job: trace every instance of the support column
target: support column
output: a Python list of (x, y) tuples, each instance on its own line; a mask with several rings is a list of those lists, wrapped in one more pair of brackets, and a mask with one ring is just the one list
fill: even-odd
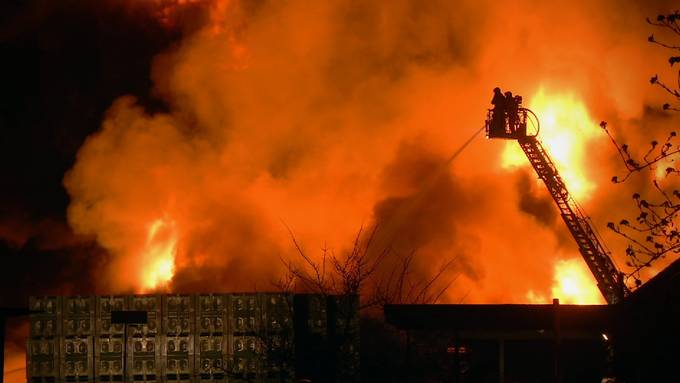
[(500, 339), (499, 337), (499, 383), (505, 383), (505, 340), (502, 336)]
[(561, 364), (561, 328), (559, 310), (559, 299), (555, 298), (553, 300), (554, 328), (553, 327), (554, 334), (554, 383), (562, 383)]

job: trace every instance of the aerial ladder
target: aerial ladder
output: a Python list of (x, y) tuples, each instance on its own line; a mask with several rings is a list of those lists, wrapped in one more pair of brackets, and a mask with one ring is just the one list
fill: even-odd
[[(540, 179), (543, 181), (556, 204), (564, 221), (588, 267), (595, 278), (599, 289), (608, 304), (615, 304), (620, 302), (629, 292), (623, 280), (623, 274), (619, 271), (591, 225), (587, 216), (570, 194), (555, 165), (537, 137), (540, 130), (540, 124), (537, 116), (530, 109), (522, 107), (522, 100), (520, 96), (516, 96), (511, 100), (506, 100), (505, 108), (497, 107), (488, 111), (485, 125), (486, 135), (488, 139), (509, 139), (517, 141)], [(534, 132), (527, 132), (527, 125), (528, 121), (532, 125)]]

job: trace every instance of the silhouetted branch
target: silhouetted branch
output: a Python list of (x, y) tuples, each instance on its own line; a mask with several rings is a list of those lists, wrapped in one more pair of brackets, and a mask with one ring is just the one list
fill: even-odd
[[(623, 218), (618, 224), (609, 221), (608, 228), (624, 238), (628, 243), (626, 250), (627, 260), (626, 264), (631, 270), (625, 277), (633, 279), (637, 286), (641, 285), (640, 275), (642, 270), (650, 266), (656, 261), (664, 258), (671, 253), (680, 253), (680, 234), (677, 220), (680, 213), (680, 191), (674, 190), (670, 193), (660, 186), (655, 178), (666, 178), (676, 175), (680, 172), (676, 167), (668, 164), (680, 153), (680, 144), (674, 141), (678, 134), (671, 130), (661, 145), (658, 140), (652, 140), (642, 156), (635, 156), (627, 144), (618, 142), (607, 128), (607, 123), (603, 121), (600, 125), (616, 149), (626, 169), (625, 174), (612, 177), (612, 183), (625, 183), (633, 174), (644, 171), (656, 171), (653, 184), (656, 195), (653, 199), (646, 199), (636, 192), (633, 196), (638, 213), (633, 222)], [(680, 37), (680, 10), (670, 14), (657, 16), (656, 20), (646, 19), (649, 24)], [(668, 61), (671, 68), (680, 63), (680, 57), (675, 53), (680, 50), (680, 45), (660, 40), (652, 34), (648, 38), (648, 42), (673, 52)], [(680, 102), (680, 69), (677, 78), (677, 85), (674, 89), (666, 82), (660, 80), (658, 75), (651, 76), (650, 83), (654, 86), (658, 86), (675, 99), (673, 102)], [(680, 111), (680, 107), (665, 102), (661, 108), (665, 111)], [(660, 174), (658, 166), (667, 166)]]
[[(678, 22), (680, 19), (680, 11), (676, 10), (675, 12), (667, 15), (658, 15), (655, 21), (651, 20), (647, 17), (647, 22), (651, 25), (658, 27), (664, 30), (669, 30), (674, 34), (680, 36), (680, 26)], [(674, 97), (676, 102), (680, 102), (680, 71), (679, 69), (676, 84), (675, 90), (665, 82), (660, 80), (657, 75), (652, 76), (650, 80), (651, 84), (661, 87), (665, 92)], [(648, 42), (660, 46), (673, 52), (680, 51), (680, 45), (658, 40), (652, 33), (648, 38)], [(671, 55), (667, 61), (672, 68), (676, 64), (680, 64), (680, 55)], [(674, 106), (669, 103), (664, 103), (663, 110), (680, 111), (679, 106)]]
[[(445, 274), (455, 262), (456, 258), (447, 261), (429, 278), (413, 278), (411, 274), (415, 251), (403, 258), (388, 270), (385, 266), (385, 259), (392, 254), (390, 246), (376, 251), (372, 247), (378, 228), (374, 226), (371, 232), (366, 234), (362, 225), (356, 236), (351, 249), (339, 255), (326, 247), (322, 248), (320, 261), (315, 261), (306, 253), (289, 227), (288, 231), (297, 254), (302, 261), (300, 265), (280, 257), (287, 273), (272, 284), (282, 291), (292, 291), (297, 281), (305, 290), (326, 295), (362, 295), (362, 301), (359, 308), (363, 309), (389, 303), (437, 303), (455, 281), (455, 277), (445, 283), (440, 283)], [(370, 287), (365, 287), (370, 280)]]
[[(612, 177), (612, 182), (617, 183), (624, 183), (633, 173), (652, 168), (662, 160), (680, 153), (680, 144), (673, 142), (674, 138), (678, 135), (675, 131), (671, 131), (661, 146), (656, 140), (651, 141), (648, 149), (641, 159), (635, 158), (630, 152), (630, 147), (626, 144), (619, 144), (607, 127), (607, 123), (603, 121), (599, 124), (609, 138), (612, 143), (616, 148), (627, 171), (623, 176), (616, 176)], [(669, 167), (665, 169), (666, 174), (675, 173), (679, 171), (673, 167)]]
[(387, 304), (430, 304), (437, 303), (457, 278), (455, 277), (451, 279), (435, 290), (435, 287), (442, 278), (446, 271), (448, 271), (457, 258), (455, 257), (441, 266), (437, 272), (428, 279), (422, 280), (413, 280), (410, 275), (411, 265), (416, 253), (412, 252), (404, 258), (392, 268), (387, 277), (375, 282), (373, 294), (371, 300), (376, 304), (382, 305)]

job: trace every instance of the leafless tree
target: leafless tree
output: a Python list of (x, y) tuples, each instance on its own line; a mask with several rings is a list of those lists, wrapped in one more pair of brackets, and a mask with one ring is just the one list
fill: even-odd
[[(627, 263), (631, 270), (627, 277), (632, 278), (637, 286), (641, 285), (640, 273), (644, 268), (649, 267), (656, 261), (670, 254), (680, 253), (680, 224), (678, 217), (680, 210), (680, 190), (665, 190), (655, 178), (653, 185), (655, 193), (654, 197), (646, 198), (637, 193), (631, 195), (638, 212), (634, 219), (621, 219), (618, 224), (611, 222), (607, 223), (609, 228), (629, 241), (626, 249)], [(612, 177), (612, 183), (625, 183), (633, 174), (645, 171), (657, 171), (664, 166), (663, 175), (667, 178), (678, 176), (680, 169), (670, 165), (680, 151), (680, 145), (677, 141), (677, 132), (670, 130), (663, 141), (652, 140), (644, 154), (636, 155), (627, 144), (618, 142), (603, 121), (600, 125), (616, 148), (625, 168), (625, 174)], [(679, 68), (675, 85), (662, 79), (656, 74), (651, 77), (650, 84), (660, 87), (672, 99), (662, 105), (662, 110), (670, 112), (680, 112), (680, 70)], [(671, 39), (680, 37), (680, 10), (672, 13), (659, 15), (655, 20), (647, 19), (647, 22), (661, 32), (670, 33)], [(673, 70), (680, 61), (680, 44), (669, 41), (665, 38), (660, 40), (651, 33), (647, 41), (671, 52), (668, 62)]]
[[(362, 226), (354, 239), (351, 250), (339, 254), (324, 246), (321, 250), (320, 260), (312, 259), (303, 249), (289, 228), (289, 233), (297, 255), (301, 259), (299, 263), (282, 258), (287, 273), (273, 284), (283, 291), (292, 291), (296, 282), (305, 290), (326, 295), (362, 295), (362, 302), (359, 308), (362, 309), (394, 303), (436, 303), (455, 281), (455, 277), (445, 282), (442, 280), (457, 258), (450, 259), (428, 278), (416, 278), (412, 269), (414, 258), (418, 254), (414, 251), (405, 256), (400, 256), (388, 246), (380, 249), (374, 249), (374, 241), (379, 227), (375, 226), (367, 234)], [(391, 262), (385, 262), (389, 256)]]
[(456, 258), (452, 258), (440, 267), (437, 272), (428, 279), (421, 279), (413, 278), (411, 267), (413, 259), (416, 255), (416, 252), (412, 252), (403, 258), (393, 266), (389, 272), (374, 284), (374, 290), (372, 294), (372, 299), (375, 304), (383, 305), (386, 304), (430, 304), (437, 303), (443, 295), (455, 281), (455, 277), (450, 279), (446, 282), (440, 283), (446, 271), (450, 269)]
[[(668, 31), (673, 35), (680, 36), (680, 11), (676, 10), (674, 13), (663, 15), (658, 15), (655, 21), (647, 19), (648, 23), (663, 30)], [(680, 71), (679, 69), (675, 86), (670, 86), (665, 82), (659, 79), (656, 73), (650, 80), (651, 83), (663, 89), (674, 98), (675, 105), (668, 103), (663, 104), (663, 110), (680, 111), (680, 105), (677, 104), (680, 102)], [(672, 68), (676, 63), (680, 64), (680, 44), (657, 39), (653, 34), (648, 37), (649, 42), (660, 46), (671, 51), (672, 53), (668, 61)]]
[(301, 289), (325, 295), (356, 295), (360, 293), (364, 285), (375, 272), (389, 253), (389, 248), (374, 252), (372, 246), (377, 230), (377, 226), (364, 237), (364, 230), (362, 226), (356, 236), (350, 250), (339, 254), (325, 246), (321, 249), (321, 259), (317, 261), (307, 254), (290, 229), (289, 233), (297, 254), (302, 262), (296, 262), (289, 259), (282, 258), (287, 273), (278, 284), (284, 284), (292, 285), (296, 282), (301, 283)]

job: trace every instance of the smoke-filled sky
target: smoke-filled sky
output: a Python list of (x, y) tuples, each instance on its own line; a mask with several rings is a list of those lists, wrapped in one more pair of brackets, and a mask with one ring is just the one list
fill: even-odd
[(645, 190), (650, 182), (644, 176), (619, 186), (608, 180), (623, 169), (614, 149), (596, 124), (605, 119), (620, 140), (640, 145), (680, 125), (679, 117), (660, 110), (666, 95), (647, 81), (653, 73), (672, 78), (665, 51), (645, 41), (654, 30), (644, 18), (673, 11), (674, 1), (521, 1), (501, 3), (488, 1), (307, 1), (73, 0), (5, 2), (0, 6), (2, 101), (0, 105), (0, 150), (2, 173), (0, 200), (1, 304), (24, 306), (28, 295), (175, 291), (179, 292), (265, 290), (284, 272), (281, 259), (296, 258), (288, 229), (311, 257), (319, 257), (324, 247), (340, 253), (348, 249), (360, 228), (378, 227), (377, 247), (391, 246), (393, 260), (414, 252), (413, 274), (424, 279), (455, 258), (443, 279), (453, 281), (443, 302), (521, 302), (551, 298), (560, 267), (571, 264), (586, 270), (547, 193), (529, 167), (508, 165), (507, 144), (478, 138), (450, 163), (446, 160), (481, 126), (495, 85), (522, 95), (529, 107), (556, 102), (584, 126), (561, 127), (576, 134), (576, 147), (569, 160), (588, 184), (577, 194), (622, 266), (624, 242), (605, 230), (605, 223), (632, 214), (631, 190)]

